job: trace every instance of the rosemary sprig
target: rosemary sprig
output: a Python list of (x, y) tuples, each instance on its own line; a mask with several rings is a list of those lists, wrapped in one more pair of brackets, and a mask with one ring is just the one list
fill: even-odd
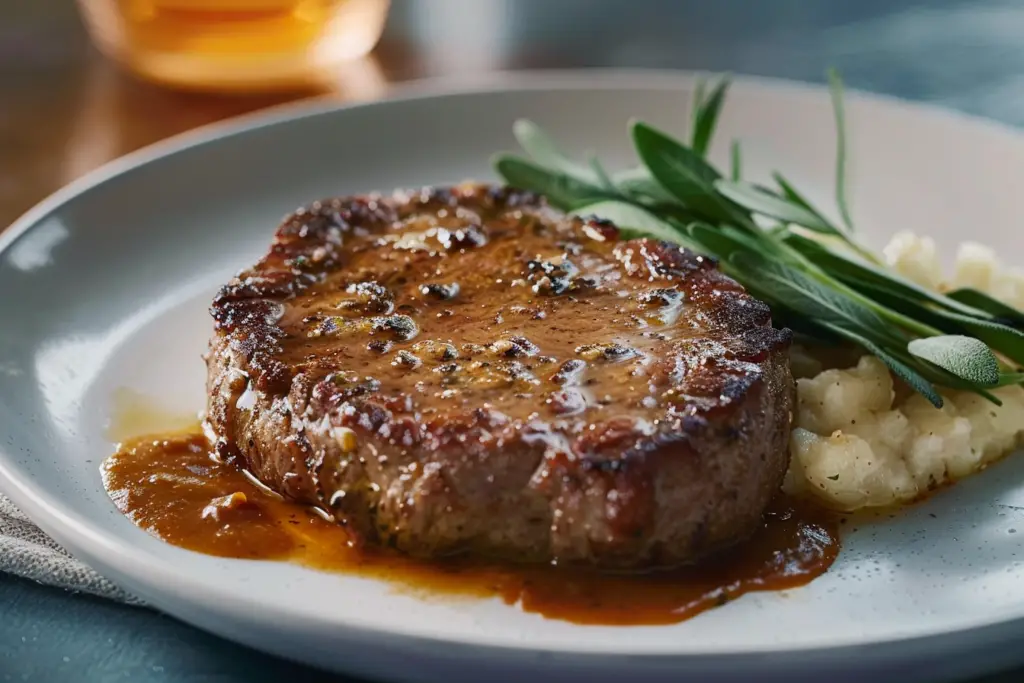
[(731, 141), (729, 174), (720, 173), (706, 158), (729, 86), (726, 76), (710, 86), (701, 81), (695, 91), (687, 144), (641, 121), (630, 122), (629, 132), (641, 166), (609, 174), (595, 157), (581, 164), (566, 156), (540, 127), (529, 121), (516, 121), (513, 131), (526, 155), (500, 154), (495, 157), (495, 168), (508, 184), (544, 194), (552, 205), (577, 214), (604, 217), (626, 229), (676, 243), (717, 259), (725, 271), (773, 308), (777, 319), (795, 327), (805, 339), (842, 340), (859, 345), (882, 360), (895, 375), (938, 407), (943, 403), (936, 386), (973, 391), (998, 404), (990, 389), (1024, 382), (1024, 373), (1008, 363), (1024, 364), (1024, 313), (977, 290), (963, 289), (944, 294), (927, 290), (887, 269), (869, 249), (857, 242), (846, 191), (846, 123), (841, 79), (834, 71), (828, 73), (837, 130), (835, 199), (840, 220), (837, 224), (812, 205), (780, 172), (773, 173), (774, 188), (743, 181), (740, 142)]

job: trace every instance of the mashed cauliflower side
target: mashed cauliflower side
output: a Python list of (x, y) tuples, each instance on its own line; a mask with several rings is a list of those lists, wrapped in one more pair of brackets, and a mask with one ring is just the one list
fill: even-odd
[[(832, 508), (848, 511), (908, 502), (939, 485), (979, 471), (1024, 442), (1024, 386), (1005, 387), (993, 391), (1004, 403), (1000, 408), (974, 393), (944, 390), (945, 406), (938, 410), (916, 393), (898, 389), (884, 364), (872, 356), (862, 356), (855, 366), (824, 369), (820, 360), (795, 347), (792, 364), (797, 381), (798, 402), (790, 444), (792, 460), (785, 487), (790, 492), (810, 495)], [(895, 271), (922, 285), (938, 289), (969, 287), (980, 289), (1019, 308), (1024, 308), (1024, 273), (1002, 268), (991, 249), (975, 244), (963, 244), (959, 250), (952, 282), (944, 281), (935, 246), (931, 240), (903, 232), (895, 236), (883, 253)]]

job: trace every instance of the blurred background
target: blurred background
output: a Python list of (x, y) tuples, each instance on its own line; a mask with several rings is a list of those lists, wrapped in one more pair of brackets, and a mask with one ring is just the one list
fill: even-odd
[[(820, 82), (828, 66), (839, 67), (848, 86), (940, 105), (1024, 126), (1024, 3), (1019, 0), (463, 0), (7, 0), (0, 0), (0, 230), (51, 192), (113, 158), (197, 126), (296, 99), (321, 95), (349, 102), (383, 97), (394, 84), (417, 78), (486, 74), (497, 70), (618, 67), (724, 71)], [(58, 681), (237, 681), (324, 680), (319, 675), (208, 636), (160, 614), (47, 588), (0, 574), (0, 674), (18, 670), (21, 680)]]
[(718, 70), (820, 82), (827, 65), (837, 65), (851, 87), (933, 102), (1015, 124), (1024, 124), (1024, 4), (1013, 0), (861, 0), (854, 2), (819, 0), (280, 0), (14, 0), (0, 0), (0, 228), (62, 185), (114, 157), (199, 125), (293, 99), (324, 93), (346, 101), (381, 97), (392, 84), (411, 79), (515, 69), (634, 67)]

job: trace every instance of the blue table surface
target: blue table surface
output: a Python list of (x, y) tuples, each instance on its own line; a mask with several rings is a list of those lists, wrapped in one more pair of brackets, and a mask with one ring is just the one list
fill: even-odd
[[(1018, 125), (1024, 124), (1024, 3), (1008, 0), (938, 0), (922, 4), (903, 0), (771, 0), (636, 0), (614, 2), (594, 0), (436, 0), (416, 6), (412, 0), (395, 0), (381, 54), (388, 55), (387, 45), (402, 45), (403, 64), (384, 65), (396, 79), (406, 74), (425, 75), (457, 68), (514, 68), (614, 66), (701, 69), (821, 81), (827, 65), (838, 66), (850, 86), (935, 103)], [(129, 607), (87, 596), (70, 594), (0, 574), (0, 680), (81, 683), (116, 681), (195, 682), (345, 681), (235, 645), (147, 609)], [(50, 8), (55, 26), (66, 32), (70, 2), (39, 0), (49, 7), (34, 12), (32, 30), (45, 32)], [(0, 30), (15, 25), (3, 16), (16, 16), (19, 0), (0, 0)], [(460, 51), (480, 59), (446, 60), (443, 51), (457, 37)], [(1024, 681), (1024, 670), (986, 679), (985, 683)], [(72, 41), (90, 59), (87, 43), (79, 34)]]

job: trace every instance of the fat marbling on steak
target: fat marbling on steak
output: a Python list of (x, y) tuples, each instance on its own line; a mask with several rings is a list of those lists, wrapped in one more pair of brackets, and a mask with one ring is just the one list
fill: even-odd
[(793, 388), (787, 353), (791, 333), (772, 328), (769, 308), (719, 271), (713, 261), (662, 241), (622, 238), (610, 222), (560, 215), (535, 195), (512, 189), (474, 184), (445, 189), (326, 200), (300, 210), (283, 221), (266, 256), (223, 287), (211, 307), (216, 329), (209, 348), (207, 424), (220, 450), (285, 497), (327, 509), (361, 539), (425, 557), (461, 552), (525, 561), (636, 569), (688, 562), (741, 540), (756, 528), (787, 467)]

